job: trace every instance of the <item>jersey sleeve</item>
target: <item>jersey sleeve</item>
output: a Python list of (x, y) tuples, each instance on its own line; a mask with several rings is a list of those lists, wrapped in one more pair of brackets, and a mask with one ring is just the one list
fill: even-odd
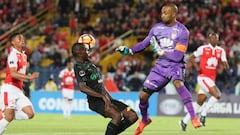
[(152, 32), (154, 28), (155, 27), (153, 27), (148, 34), (149, 35), (145, 37), (145, 39), (131, 48), (133, 53), (141, 52), (142, 51), (150, 45), (150, 41), (153, 35)]
[(58, 77), (61, 78), (63, 78), (63, 74), (64, 74), (63, 70), (61, 70)]
[(79, 69), (77, 65), (75, 65), (74, 68), (75, 77), (76, 77), (78, 83), (81, 82), (86, 82), (87, 81), (86, 72), (84, 69), (80, 68)]
[(224, 49), (222, 49), (221, 61), (223, 62), (227, 62), (226, 53)]
[(15, 53), (10, 53), (8, 57), (7, 64), (8, 62), (9, 68), (15, 67), (18, 67), (17, 60), (18, 62), (18, 59)]
[(202, 55), (203, 54), (203, 50), (204, 46), (199, 46), (201, 47), (198, 47), (196, 51), (193, 52), (193, 55), (196, 57), (198, 57)]
[(183, 27), (185, 28), (182, 28), (182, 30), (180, 34), (179, 38), (176, 44), (175, 49), (181, 52), (185, 53), (187, 49), (188, 46), (189, 32), (187, 29), (188, 28)]

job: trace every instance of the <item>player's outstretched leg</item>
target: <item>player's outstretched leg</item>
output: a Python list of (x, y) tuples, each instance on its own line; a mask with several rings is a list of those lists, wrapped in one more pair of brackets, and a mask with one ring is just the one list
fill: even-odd
[(117, 133), (118, 126), (110, 121), (108, 124), (107, 129), (105, 133), (105, 135), (116, 135)]
[(135, 123), (138, 119), (137, 113), (129, 107), (126, 108), (128, 109), (126, 109), (122, 112), (124, 119), (123, 118), (119, 124), (118, 128), (117, 133), (118, 134), (122, 133), (123, 131)]

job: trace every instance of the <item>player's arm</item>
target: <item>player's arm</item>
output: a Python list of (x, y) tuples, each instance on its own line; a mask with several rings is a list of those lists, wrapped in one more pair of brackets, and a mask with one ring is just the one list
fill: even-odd
[(74, 67), (74, 72), (76, 77), (77, 83), (79, 87), (80, 91), (90, 96), (101, 98), (103, 97), (103, 94), (99, 93), (96, 92), (89, 87), (88, 87), (86, 83), (87, 79), (86, 71), (75, 64)]
[(104, 101), (107, 107), (108, 106), (112, 103), (111, 102), (108, 94), (104, 95), (105, 94), (98, 93), (93, 90), (90, 89), (92, 88), (89, 88), (86, 84), (86, 82), (80, 82), (78, 83), (80, 91), (90, 96), (95, 97), (102, 98)]
[(229, 69), (229, 65), (227, 61), (226, 54), (225, 50), (223, 48), (221, 59), (223, 66), (224, 69)]
[(63, 74), (62, 70), (61, 70), (58, 76), (58, 81), (60, 82), (60, 86), (58, 87), (62, 87), (64, 85), (63, 80)]
[(89, 88), (86, 84), (86, 82), (79, 82), (78, 84), (80, 91), (90, 96), (101, 98), (103, 97), (103, 94), (98, 93), (93, 90), (90, 89), (92, 88)]
[(142, 41), (131, 48), (131, 49), (133, 53), (137, 53), (142, 51), (149, 46), (150, 40), (152, 36), (150, 33), (152, 32), (150, 32), (146, 38)]
[(119, 46), (117, 49), (116, 47), (116, 51), (120, 52), (121, 54), (126, 55), (137, 53), (142, 51), (150, 45), (150, 43), (149, 45), (151, 39), (153, 35), (152, 32), (152, 28), (148, 35), (149, 36), (145, 37), (145, 39), (140, 42), (132, 47), (133, 48), (130, 48), (126, 46)]
[(189, 33), (187, 29), (182, 29), (182, 32), (181, 32), (174, 49), (172, 50), (174, 51), (166, 51), (160, 48), (157, 42), (155, 41), (154, 43), (154, 36), (150, 41), (150, 42), (154, 52), (158, 54), (160, 56), (175, 62), (179, 62), (183, 59), (184, 55), (185, 54), (187, 50), (188, 40)]
[[(8, 57), (7, 64), (8, 64), (10, 69), (10, 73), (11, 77), (12, 77), (19, 80), (29, 79), (30, 80), (38, 78), (39, 74), (39, 72), (34, 72), (30, 75), (26, 75), (25, 73), (18, 72), (17, 69), (18, 65), (17, 64), (17, 60), (18, 60), (17, 56), (12, 53), (10, 53), (10, 55)], [(26, 70), (29, 65), (27, 65), (25, 70), (26, 72)]]
[(63, 85), (64, 85), (62, 81), (62, 80), (63, 79), (58, 77), (58, 80), (60, 83), (58, 87), (60, 89), (62, 89)]
[(11, 67), (10, 69), (10, 73), (11, 77), (15, 78), (16, 79), (22, 80), (27, 79), (32, 80), (38, 78), (39, 74), (39, 72), (34, 72), (30, 75), (23, 74), (18, 72), (16, 67)]
[(196, 58), (201, 57), (203, 55), (203, 51), (205, 46), (203, 45), (199, 47), (198, 46), (197, 50), (196, 50), (190, 55), (189, 60), (193, 65), (196, 70), (199, 71), (200, 71), (200, 65), (196, 62)]
[(86, 85), (87, 77), (85, 71), (81, 68), (78, 67), (76, 63), (74, 66), (74, 71), (75, 75), (80, 91), (90, 96), (95, 97), (102, 98), (104, 101), (107, 107), (108, 106), (111, 104), (111, 103), (110, 98), (109, 100), (108, 95), (105, 95), (101, 93), (98, 93), (96, 92)]
[(160, 48), (157, 42), (154, 40), (157, 40), (153, 37), (150, 42), (154, 53), (156, 53), (160, 56), (175, 62), (179, 62), (183, 59), (184, 53), (185, 55), (186, 49), (187, 47), (185, 45), (178, 43), (177, 42), (176, 46), (173, 51), (169, 52), (171, 51), (168, 52)]
[(223, 64), (223, 68), (225, 69), (229, 69), (229, 65), (228, 62), (224, 61), (226, 62), (222, 62)]
[(179, 43), (177, 43), (175, 48), (174, 51), (169, 52), (165, 52), (164, 51), (163, 56), (166, 56), (164, 57), (172, 61), (176, 62), (180, 62), (182, 60), (185, 53), (187, 49), (187, 46), (183, 44)]
[(120, 52), (121, 54), (126, 55), (137, 53), (142, 51), (147, 47), (149, 46), (150, 38), (152, 38), (148, 35), (143, 41), (137, 44), (131, 48), (130, 48), (126, 46), (118, 46), (120, 47), (116, 48), (116, 51)]
[(199, 65), (196, 61), (196, 56), (193, 54), (191, 54), (189, 58), (189, 62), (191, 62), (196, 70), (199, 71), (200, 71), (200, 69)]

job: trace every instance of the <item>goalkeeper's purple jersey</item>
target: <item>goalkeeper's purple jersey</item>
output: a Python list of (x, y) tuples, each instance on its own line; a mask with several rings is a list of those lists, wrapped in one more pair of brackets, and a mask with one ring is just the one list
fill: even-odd
[[(166, 66), (173, 66), (179, 63), (183, 64), (184, 53), (185, 52), (188, 45), (189, 32), (185, 26), (179, 22), (176, 22), (176, 24), (170, 27), (165, 25), (164, 23), (158, 23), (153, 26), (148, 35), (144, 40), (133, 47), (132, 48), (133, 53), (139, 52), (143, 50), (149, 46), (150, 44), (150, 38), (151, 40), (152, 36), (155, 36), (159, 45), (161, 49), (165, 50), (167, 52), (165, 56), (163, 57), (159, 57), (157, 61), (157, 65)], [(181, 52), (179, 49), (184, 48), (185, 50)], [(180, 45), (179, 47), (176, 45)], [(178, 50), (178, 51), (176, 50), (177, 48)]]
[[(133, 52), (133, 53), (140, 52), (146, 48), (150, 45), (150, 41), (153, 36), (155, 36), (160, 47), (162, 49), (166, 51), (166, 55), (164, 56), (159, 56), (154, 67), (151, 72), (157, 72), (163, 76), (173, 79), (173, 80), (178, 79), (182, 80), (182, 74), (178, 76), (173, 75), (178, 73), (173, 72), (173, 69), (184, 68), (185, 64), (184, 63), (184, 55), (186, 51), (188, 44), (189, 32), (185, 26), (179, 22), (176, 22), (176, 24), (170, 27), (167, 26), (163, 23), (158, 23), (153, 26), (148, 35), (144, 40), (131, 48)], [(147, 77), (150, 77), (151, 79), (151, 75)]]

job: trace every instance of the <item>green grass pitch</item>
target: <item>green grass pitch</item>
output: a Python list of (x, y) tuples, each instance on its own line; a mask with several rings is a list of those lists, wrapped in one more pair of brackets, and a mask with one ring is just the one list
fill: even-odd
[[(63, 116), (59, 114), (36, 114), (33, 120), (14, 120), (8, 127), (4, 135), (104, 135), (105, 130), (107, 124), (110, 119), (106, 119), (98, 115), (72, 115), (70, 119), (63, 118)], [(152, 124), (145, 128), (144, 132), (140, 135), (239, 135), (240, 133), (239, 126), (240, 118), (213, 118), (209, 117), (205, 120), (207, 120), (206, 127), (202, 127), (198, 129), (194, 129), (190, 122), (187, 128), (187, 132), (182, 132), (179, 127), (178, 123), (181, 118), (179, 117), (164, 117), (160, 116), (158, 117), (152, 117)], [(137, 126), (138, 122), (137, 122), (124, 132), (120, 135), (133, 135), (134, 131)]]

